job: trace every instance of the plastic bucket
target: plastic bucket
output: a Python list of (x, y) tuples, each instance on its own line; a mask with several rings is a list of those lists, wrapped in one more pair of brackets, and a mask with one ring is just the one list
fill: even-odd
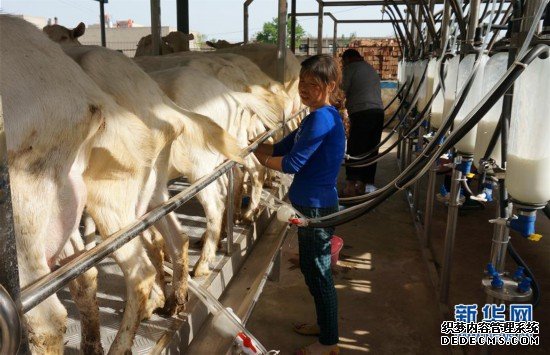
[(337, 264), (339, 257), (339, 252), (340, 252), (342, 248), (344, 243), (342, 238), (338, 236), (334, 235), (333, 235), (331, 239), (331, 265), (334, 266)]

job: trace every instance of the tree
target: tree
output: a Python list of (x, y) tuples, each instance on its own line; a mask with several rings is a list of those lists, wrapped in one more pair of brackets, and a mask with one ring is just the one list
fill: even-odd
[[(278, 22), (277, 18), (273, 18), (272, 21), (264, 23), (263, 28), (261, 32), (256, 33), (256, 41), (266, 43), (276, 44), (278, 37)], [(296, 48), (301, 44), (301, 40), (306, 36), (306, 32), (298, 22), (296, 22), (296, 30), (295, 34), (296, 42)], [(290, 42), (291, 22), (287, 20), (287, 44), (291, 43)]]

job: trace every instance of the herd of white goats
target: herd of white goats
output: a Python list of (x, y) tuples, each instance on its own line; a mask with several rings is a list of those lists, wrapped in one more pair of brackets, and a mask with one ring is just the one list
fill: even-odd
[[(104, 238), (130, 224), (145, 213), (168, 199), (167, 181), (182, 175), (192, 182), (208, 174), (226, 158), (240, 162), (251, 180), (251, 204), (241, 215), (241, 220), (251, 220), (255, 217), (265, 173), (253, 156), (242, 156), (241, 151), (249, 140), (300, 109), (298, 90), (299, 62), (291, 53), (287, 53), (284, 85), (275, 81), (276, 61), (276, 46), (252, 44), (205, 53), (180, 52), (164, 56), (144, 56), (131, 59), (118, 52), (101, 47), (80, 45), (77, 38), (84, 31), (53, 25), (40, 30), (23, 20), (7, 15), (0, 15), (0, 84), (4, 125), (8, 151), (0, 151), (1, 157), (7, 156), (10, 176), (20, 282), (23, 288), (49, 273), (53, 268), (86, 249), (78, 228), (84, 209), (94, 222), (100, 235)], [(188, 239), (172, 212), (150, 229), (112, 254), (124, 274), (127, 293), (126, 305), (121, 326), (109, 352), (114, 354), (129, 353), (139, 322), (166, 303), (172, 312), (186, 300), (188, 267)], [(24, 322), (28, 330), (33, 354), (62, 354), (67, 312), (57, 297), (53, 295), (25, 314)], [(103, 353), (99, 331), (99, 311), (96, 297), (97, 270), (93, 268), (68, 284), (81, 314), (82, 326), (81, 350), (85, 353)], [(196, 276), (207, 275), (219, 241), (227, 193), (227, 180), (219, 179), (197, 194), (207, 216), (207, 230), (203, 238), (203, 250), (194, 270)], [(167, 295), (162, 276), (162, 242), (173, 264), (173, 291)]]

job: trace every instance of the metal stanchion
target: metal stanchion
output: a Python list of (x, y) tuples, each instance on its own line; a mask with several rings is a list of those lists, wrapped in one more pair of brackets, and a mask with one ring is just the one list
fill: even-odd
[(227, 236), (226, 251), (226, 255), (231, 255), (232, 251), (234, 232), (234, 197), (234, 173), (233, 171), (234, 167), (233, 167), (227, 171), (228, 185), (227, 203), (226, 216), (226, 232)]
[(435, 193), (436, 180), (437, 164), (436, 160), (432, 165), (429, 170), (428, 176), (428, 180), (424, 218), (424, 239), (424, 246), (432, 250), (431, 243), (431, 228), (433, 213), (433, 209)]
[(443, 262), (441, 275), (440, 290), (440, 303), (447, 305), (448, 303), (449, 288), (450, 284), (452, 260), (456, 230), (457, 219), (458, 215), (458, 209), (460, 205), (460, 185), (462, 177), (462, 172), (458, 167), (462, 160), (462, 156), (458, 155), (454, 160), (453, 167), (450, 196), (449, 197), (448, 214), (445, 238)]

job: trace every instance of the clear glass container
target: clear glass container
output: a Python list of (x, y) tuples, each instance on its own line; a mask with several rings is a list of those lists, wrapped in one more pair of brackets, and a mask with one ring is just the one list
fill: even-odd
[[(478, 166), (486, 151), (501, 116), (503, 99), (502, 96), (477, 125), (476, 141), (474, 151), (474, 165)], [(508, 52), (502, 52), (494, 55), (490, 58), (485, 67), (484, 74), (481, 97), (484, 97), (497, 83), (499, 79), (503, 76), (507, 69), (508, 57)], [(501, 141), (500, 137), (489, 157), (494, 160), (497, 164), (501, 165)]]
[[(486, 64), (489, 59), (487, 55), (482, 55), (477, 73), (458, 113), (453, 124), (455, 128), (459, 126), (473, 109), (478, 105), (482, 97), (481, 96), (484, 78), (484, 69)], [(475, 62), (476, 56), (475, 54), (469, 54), (464, 57), (459, 66), (459, 72), (457, 84), (457, 94), (464, 87), (473, 70)], [(470, 155), (474, 154), (474, 151), (476, 139), (477, 128), (475, 125), (455, 146), (458, 152), (463, 154)]]
[(550, 197), (550, 93), (549, 89), (550, 67), (550, 57), (545, 59), (536, 58), (515, 82), (507, 161), (506, 186), (511, 197), (526, 204), (546, 204)]

